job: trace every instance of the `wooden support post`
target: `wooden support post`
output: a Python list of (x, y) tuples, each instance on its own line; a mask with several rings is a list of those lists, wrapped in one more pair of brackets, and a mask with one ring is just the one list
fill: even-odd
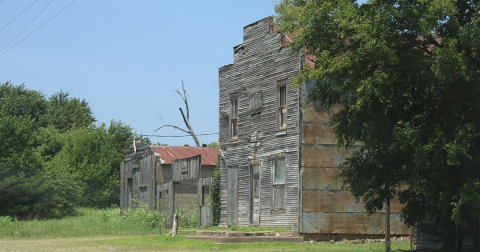
[(197, 181), (197, 198), (198, 196), (197, 205), (198, 206), (197, 213), (197, 227), (201, 227), (201, 208), (203, 204), (203, 178), (199, 177)]
[(174, 215), (173, 220), (172, 237), (173, 237), (177, 234), (178, 228), (178, 217), (175, 213)]
[(175, 212), (175, 186), (174, 181), (169, 181), (168, 194), (168, 198), (169, 198), (168, 202), (169, 206), (168, 212), (169, 220), (169, 225), (174, 222), (173, 221)]

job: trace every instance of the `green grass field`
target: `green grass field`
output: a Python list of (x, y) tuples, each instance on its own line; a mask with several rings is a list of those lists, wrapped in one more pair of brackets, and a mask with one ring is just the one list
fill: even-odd
[(63, 219), (22, 221), (13, 221), (9, 218), (3, 216), (0, 221), (0, 239), (43, 238), (89, 237), (104, 236), (129, 236), (136, 235), (157, 234), (159, 223), (161, 216), (157, 213), (152, 213), (144, 209), (140, 209), (124, 215), (120, 217), (120, 209), (116, 208), (104, 209), (100, 210), (84, 208), (78, 208), (78, 215)]
[[(161, 228), (162, 216), (157, 212), (149, 211), (143, 208), (128, 212), (121, 216), (118, 208), (100, 210), (80, 208), (77, 215), (59, 220), (45, 220), (17, 221), (7, 217), (0, 217), (0, 251), (340, 251), (383, 251), (384, 243), (353, 244), (307, 243), (303, 244), (285, 243), (227, 244), (217, 244), (213, 242), (192, 240), (185, 239), (181, 236), (172, 237), (165, 234), (166, 230)], [(409, 243), (392, 243), (392, 251), (409, 250)], [(246, 228), (235, 227), (234, 229), (245, 231), (259, 231)], [(185, 222), (185, 228), (191, 228), (190, 224)], [(158, 231), (164, 231), (160, 235)]]

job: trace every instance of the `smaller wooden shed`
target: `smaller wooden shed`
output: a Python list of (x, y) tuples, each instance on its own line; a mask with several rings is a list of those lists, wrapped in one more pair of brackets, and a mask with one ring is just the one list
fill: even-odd
[[(177, 207), (188, 207), (194, 205), (199, 207), (199, 209), (205, 206), (209, 197), (209, 191), (213, 178), (214, 169), (217, 163), (218, 148), (208, 147), (173, 146), (158, 146), (148, 145), (141, 141), (135, 141), (125, 152), (124, 160), (120, 165), (121, 182), (120, 191), (120, 206), (121, 210), (135, 208), (139, 202), (145, 203), (150, 210), (158, 210), (164, 212), (171, 217)], [(204, 209), (204, 213), (208, 214), (209, 209)], [(200, 225), (200, 216), (198, 216), (198, 225)], [(199, 215), (202, 211), (197, 211)]]

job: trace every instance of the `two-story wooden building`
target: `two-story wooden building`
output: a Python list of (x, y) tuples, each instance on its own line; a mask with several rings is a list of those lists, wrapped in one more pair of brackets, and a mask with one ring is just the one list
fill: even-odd
[[(221, 170), (221, 215), (220, 226), (240, 226), (257, 225), (263, 227), (289, 227), (301, 233), (312, 236), (337, 237), (356, 237), (384, 234), (384, 213), (368, 214), (361, 202), (357, 203), (351, 193), (342, 189), (342, 181), (336, 178), (340, 171), (338, 167), (348, 153), (341, 149), (337, 149), (332, 129), (328, 124), (331, 115), (341, 109), (341, 105), (331, 106), (328, 110), (317, 103), (305, 103), (309, 85), (298, 87), (292, 86), (291, 82), (304, 64), (313, 65), (313, 61), (304, 55), (296, 53), (288, 45), (289, 37), (277, 32), (270, 18), (266, 18), (244, 27), (243, 43), (233, 48), (234, 63), (219, 68), (219, 166)], [(409, 234), (409, 229), (399, 220), (401, 207), (397, 200), (393, 200), (391, 212), (391, 233), (395, 235)]]

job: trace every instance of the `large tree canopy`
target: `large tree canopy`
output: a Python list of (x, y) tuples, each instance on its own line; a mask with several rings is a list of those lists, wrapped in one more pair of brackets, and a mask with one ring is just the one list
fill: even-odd
[[(276, 21), (281, 31), (295, 36), (291, 45), (299, 51), (304, 49), (308, 54), (316, 56), (314, 69), (303, 69), (295, 82), (314, 82), (314, 87), (309, 94), (310, 101), (320, 102), (326, 106), (338, 103), (344, 104), (344, 110), (334, 115), (331, 121), (340, 146), (350, 147), (356, 143), (360, 143), (360, 148), (354, 152), (344, 165), (342, 176), (355, 197), (364, 201), (366, 209), (372, 212), (382, 209), (385, 200), (398, 194), (402, 202), (406, 203), (402, 215), (407, 224), (412, 225), (428, 217), (435, 218), (441, 229), (454, 238), (449, 227), (466, 225), (471, 218), (479, 219), (480, 215), (480, 65), (478, 53), (480, 49), (480, 7), (477, 1), (433, 0), (372, 0), (360, 5), (351, 0), (283, 0), (276, 6), (277, 16)], [(408, 189), (404, 191), (397, 190), (402, 185), (407, 185)]]
[(40, 92), (26, 89), (24, 85), (15, 86), (8, 82), (0, 85), (0, 161), (0, 216), (5, 215), (15, 216), (19, 218), (55, 218), (72, 214), (78, 205), (84, 206), (107, 207), (119, 203), (119, 164), (123, 159), (123, 152), (135, 137), (132, 128), (119, 121), (112, 120), (109, 126), (104, 124), (92, 125), (95, 120), (93, 113), (85, 100), (69, 97), (69, 93), (59, 92), (47, 99)]

